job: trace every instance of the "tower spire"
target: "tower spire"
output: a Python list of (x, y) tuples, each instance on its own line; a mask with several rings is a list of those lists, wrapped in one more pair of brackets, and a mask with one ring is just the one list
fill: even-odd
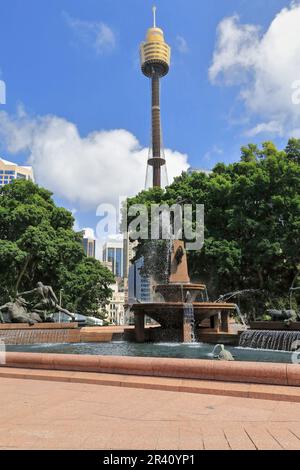
[(153, 27), (156, 28), (156, 15), (157, 7), (154, 5), (152, 9), (153, 11)]
[(157, 27), (156, 22), (156, 6), (153, 6), (153, 26), (147, 32), (146, 42), (142, 43), (140, 50), (141, 54), (141, 66), (143, 74), (151, 80), (152, 88), (152, 154), (149, 152), (148, 164), (149, 176), (152, 171), (152, 183), (153, 187), (160, 187), (163, 185), (162, 176), (162, 170), (166, 176), (166, 162), (163, 151), (161, 125), (160, 96), (160, 79), (164, 76), (168, 74), (170, 65), (171, 51), (169, 45), (165, 42), (163, 30)]

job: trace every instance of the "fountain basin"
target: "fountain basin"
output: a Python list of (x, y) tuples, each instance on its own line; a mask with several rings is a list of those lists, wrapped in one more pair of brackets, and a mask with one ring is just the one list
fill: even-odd
[[(191, 297), (191, 301), (194, 302), (202, 300), (203, 302), (203, 293), (206, 293), (206, 286), (203, 284), (181, 283), (169, 283), (171, 284), (158, 285), (154, 287), (155, 294), (161, 295), (165, 302), (184, 302), (187, 297), (188, 292)], [(201, 299), (198, 298), (201, 296)]]
[[(199, 367), (203, 360), (217, 362), (212, 353), (215, 344), (197, 343), (169, 343), (165, 342), (153, 343), (152, 342), (140, 344), (134, 342), (122, 341), (111, 341), (113, 342), (99, 343), (54, 344), (26, 345), (7, 345), (6, 352), (32, 353), (37, 354), (41, 353), (52, 354), (74, 355), (81, 356), (92, 355), (99, 358), (103, 356), (117, 356), (122, 358), (129, 357), (142, 357), (151, 362), (151, 358), (162, 358), (193, 359), (198, 361)], [(231, 352), (235, 359), (235, 362), (274, 363), (279, 363), (292, 364), (293, 355), (291, 352), (253, 349), (247, 348), (235, 347), (228, 345), (225, 347)], [(224, 361), (219, 363), (224, 366)]]
[[(144, 319), (146, 315), (161, 325), (161, 328), (153, 332), (155, 336), (153, 339), (157, 341), (161, 340), (166, 341), (176, 341), (180, 342), (184, 341), (185, 336), (184, 319), (184, 310), (187, 304), (183, 302), (166, 302), (162, 303), (153, 303), (135, 304), (132, 306), (135, 316), (135, 329), (137, 342), (145, 342)], [(199, 340), (201, 330), (207, 328), (216, 333), (220, 332), (229, 333), (229, 314), (236, 309), (236, 305), (227, 303), (196, 302), (192, 304), (194, 314), (195, 328), (195, 340)]]

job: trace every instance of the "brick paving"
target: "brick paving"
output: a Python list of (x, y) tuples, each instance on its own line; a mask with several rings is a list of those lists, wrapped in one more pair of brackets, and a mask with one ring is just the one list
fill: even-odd
[(157, 450), (161, 449), (180, 450), (224, 449), (229, 450), (251, 449), (300, 450), (300, 404), (280, 401), (194, 394), (190, 393), (105, 386), (101, 385), (18, 379), (1, 377), (0, 382), (1, 405), (0, 412), (0, 449), (96, 449)]

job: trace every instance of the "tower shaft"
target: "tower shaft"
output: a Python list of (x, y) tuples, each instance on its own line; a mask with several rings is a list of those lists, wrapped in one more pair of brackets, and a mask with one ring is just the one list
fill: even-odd
[(161, 156), (161, 124), (160, 101), (160, 78), (158, 74), (154, 74), (151, 80), (152, 82), (152, 135), (153, 167), (153, 187), (161, 187), (161, 171), (162, 161), (160, 160)]
[[(171, 52), (169, 45), (165, 42), (163, 30), (157, 27), (156, 22), (156, 6), (153, 9), (153, 26), (147, 32), (146, 42), (142, 43), (140, 48), (141, 62), (141, 67), (143, 74), (151, 80), (152, 92), (152, 154), (148, 160), (147, 174), (150, 167), (153, 174), (152, 187), (162, 187), (162, 171), (166, 172), (166, 162), (162, 146), (161, 118), (160, 107), (160, 78), (168, 74), (170, 66)], [(147, 176), (146, 183), (147, 185)]]

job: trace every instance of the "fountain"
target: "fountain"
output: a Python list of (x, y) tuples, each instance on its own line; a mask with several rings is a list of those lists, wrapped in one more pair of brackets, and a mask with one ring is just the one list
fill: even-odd
[(241, 334), (239, 343), (240, 347), (256, 349), (266, 349), (280, 351), (294, 351), (298, 349), (300, 344), (300, 326), (299, 315), (292, 307), (292, 294), (300, 288), (290, 287), (289, 310), (279, 310), (271, 309), (267, 311), (271, 318), (269, 321), (260, 321), (250, 322), (250, 329)]
[(164, 284), (159, 284), (154, 287), (154, 293), (160, 299), (151, 303), (137, 303), (131, 306), (135, 319), (135, 341), (141, 343), (146, 342), (145, 321), (145, 315), (159, 323), (161, 328), (151, 329), (151, 341), (168, 341), (189, 343), (200, 341), (204, 332), (214, 335), (214, 341), (217, 335), (229, 335), (229, 314), (236, 309), (236, 305), (222, 302), (207, 302), (207, 293), (205, 284), (191, 284), (188, 272), (186, 252), (182, 241), (174, 240), (171, 244), (171, 255), (168, 264), (168, 282)]
[(249, 330), (242, 333), (240, 337), (239, 347), (258, 349), (264, 349), (280, 351), (294, 351), (298, 349), (300, 344), (300, 331), (267, 330)]

